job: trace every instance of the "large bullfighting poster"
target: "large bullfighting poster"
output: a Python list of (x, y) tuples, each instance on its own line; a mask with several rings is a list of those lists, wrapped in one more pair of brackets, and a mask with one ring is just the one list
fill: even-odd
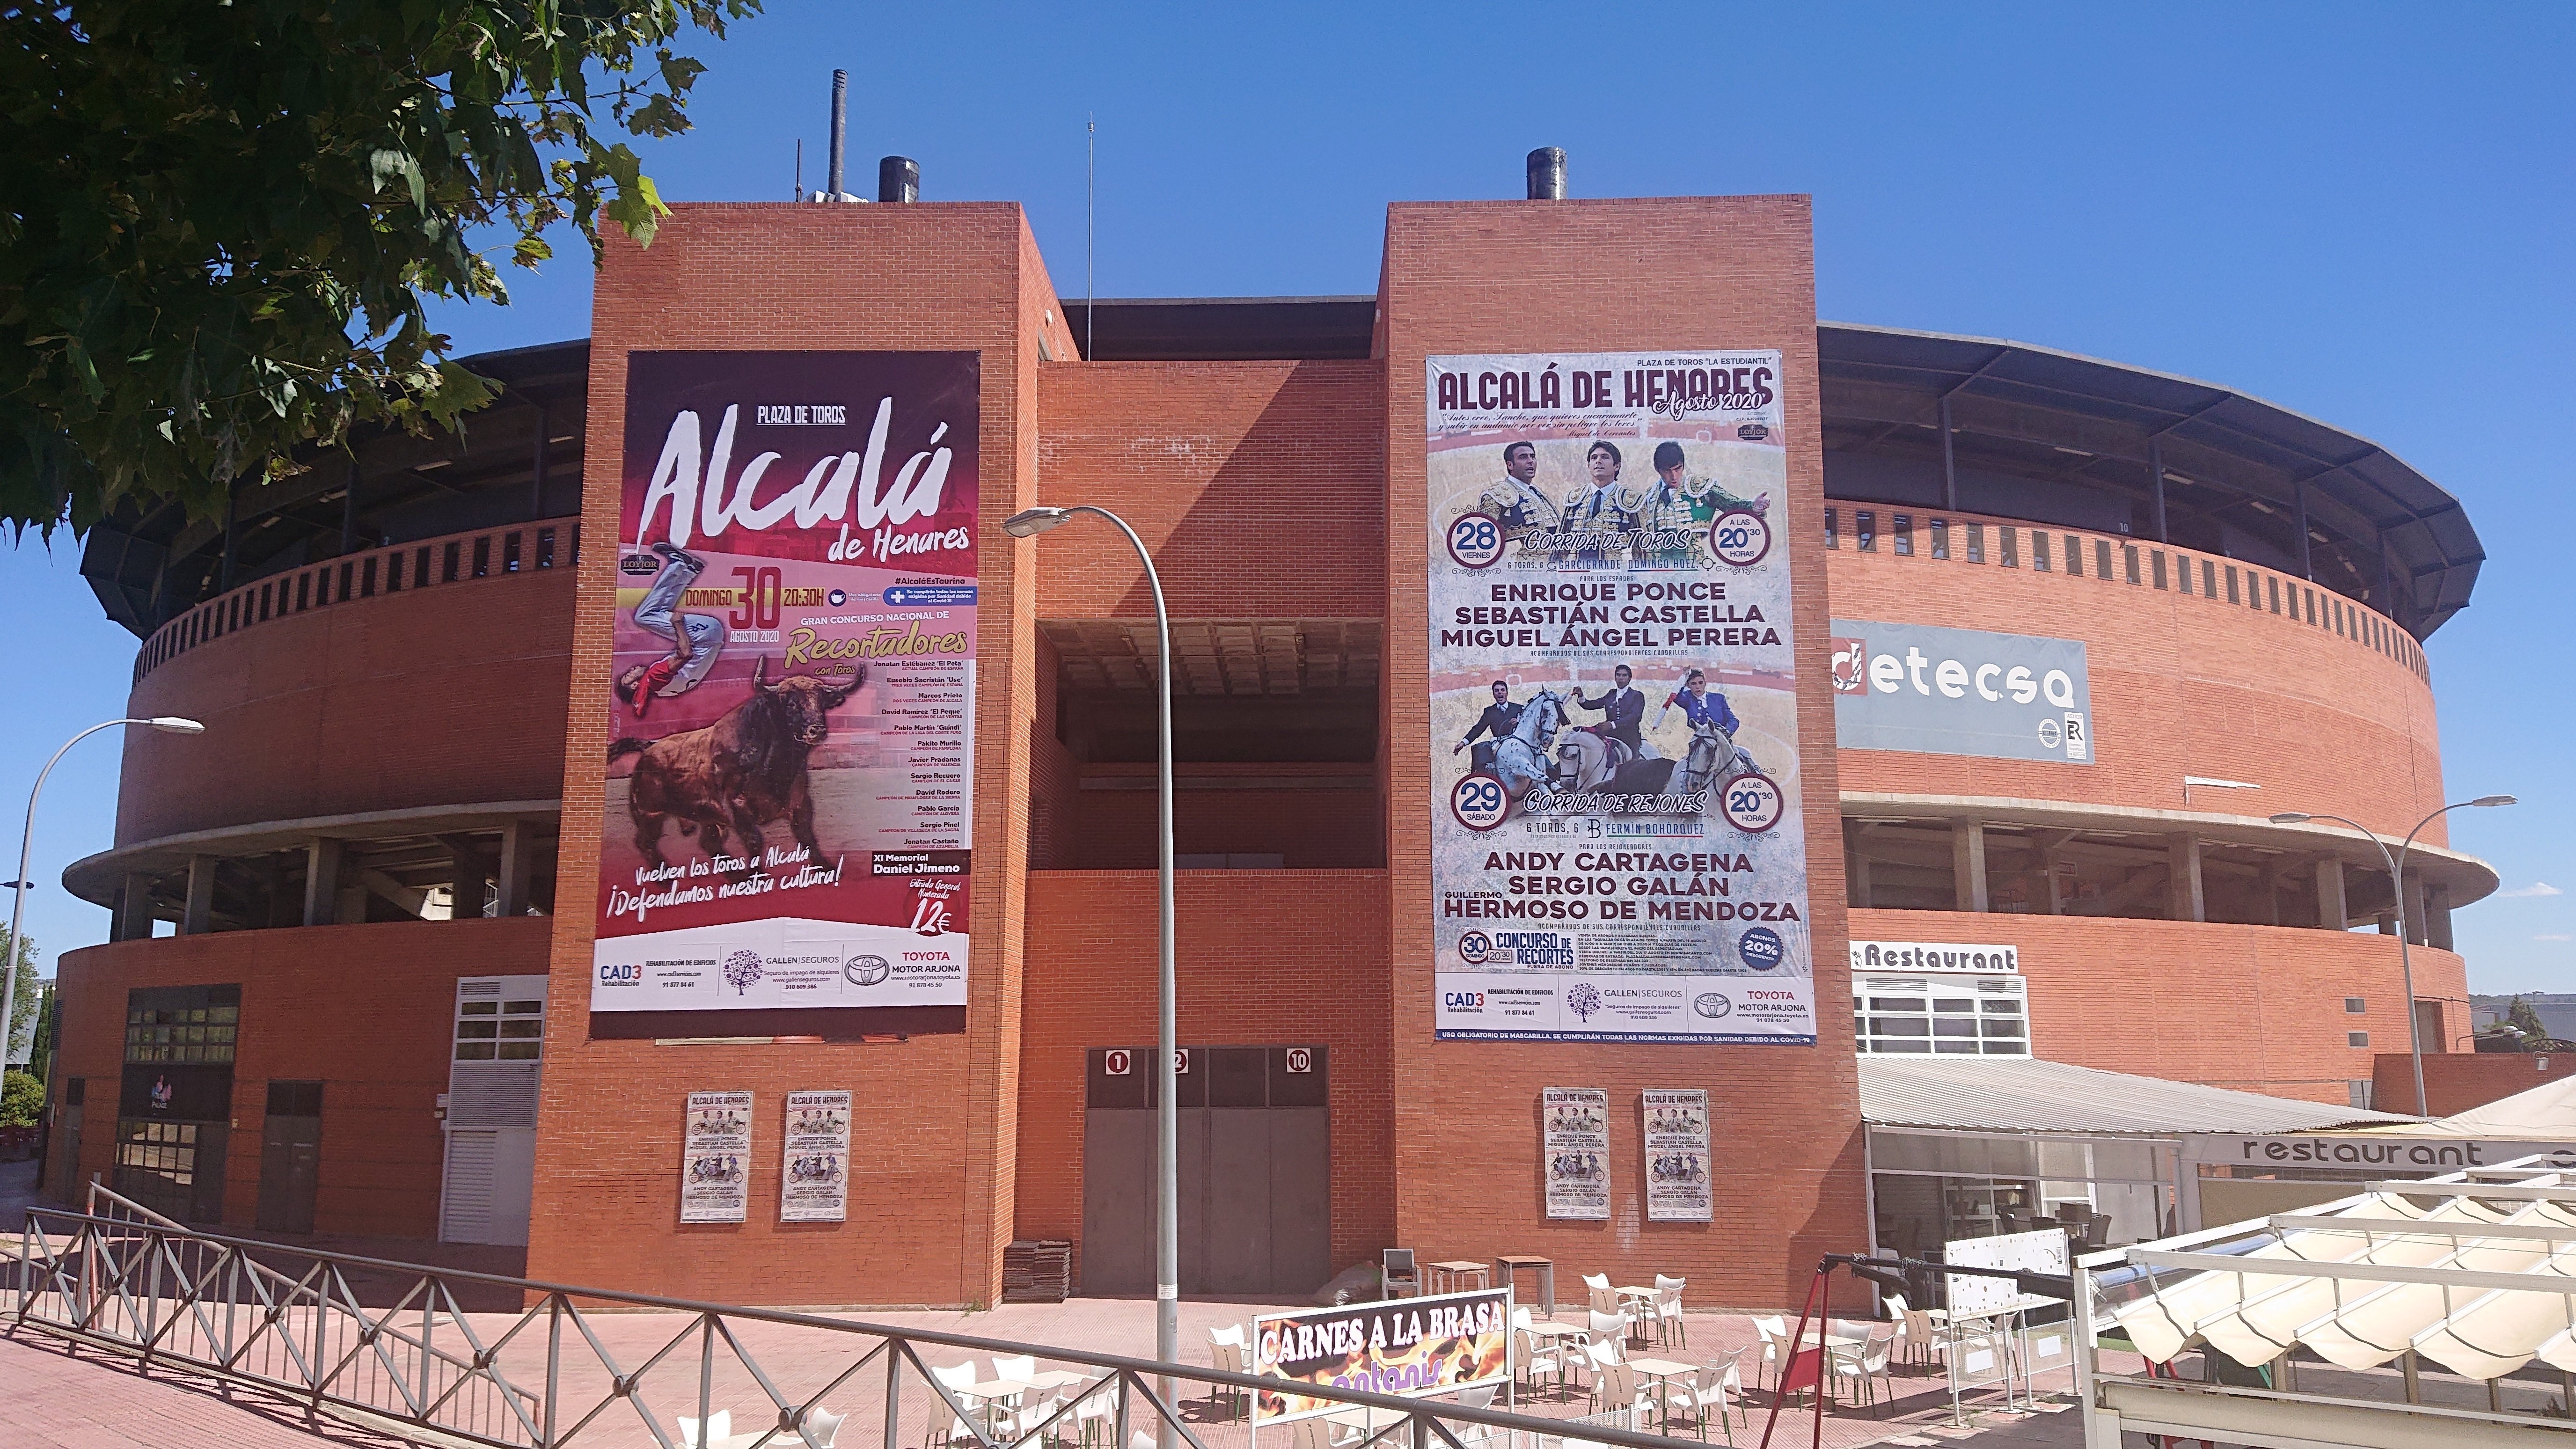
[(1813, 1044), (1815, 1036), (1789, 562), (1779, 353), (1743, 350), (1686, 353), (1430, 357), (1427, 370), (1433, 877), (1439, 1036), (1451, 1039)]
[(975, 353), (658, 352), (630, 356), (612, 668), (601, 705), (611, 712), (591, 1008), (596, 1012), (951, 1006), (965, 1004), (976, 649), (979, 361)]

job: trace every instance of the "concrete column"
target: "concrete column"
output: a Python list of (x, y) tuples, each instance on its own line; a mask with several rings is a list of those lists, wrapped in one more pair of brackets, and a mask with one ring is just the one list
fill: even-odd
[(504, 825), (501, 832), (498, 874), (498, 913), (504, 917), (515, 917), (525, 914), (529, 906), (529, 893), (534, 851), (533, 831), (527, 822), (514, 820)]
[(191, 856), (185, 900), (178, 932), (183, 935), (205, 934), (211, 930), (211, 914), (215, 885), (216, 857), (208, 855)]
[(332, 925), (338, 919), (338, 901), (345, 843), (337, 839), (317, 837), (308, 842), (303, 921), (306, 926)]
[(452, 919), (474, 919), (481, 918), (487, 882), (492, 878), (489, 857), (476, 842), (460, 839), (449, 839), (452, 868)]
[(148, 939), (152, 936), (155, 917), (149, 876), (139, 873), (128, 873), (123, 878), (112, 928), (112, 938), (119, 941)]
[(2428, 944), (2438, 949), (2455, 950), (2449, 888), (2442, 886), (2428, 886), (2425, 891), (2426, 907), (2425, 919)]
[(2032, 837), (2039, 847), (2045, 890), (2045, 912), (2051, 916), (2064, 915), (2064, 897), (2058, 870), (2058, 850), (2072, 838), (2074, 831), (2035, 831)]
[(1983, 913), (1991, 909), (1986, 855), (1981, 820), (1953, 820), (1951, 828), (1957, 910)]
[(2194, 834), (2178, 834), (2169, 838), (2170, 919), (2199, 922), (2207, 920), (2205, 895), (2201, 865), (2201, 844)]
[(2260, 869), (2258, 886), (2264, 923), (2276, 926), (2283, 925), (2280, 896), (2280, 878), (2277, 860), (2267, 860)]
[(1864, 849), (1865, 824), (1858, 821), (1847, 819), (1843, 821), (1847, 862), (1847, 899), (1850, 906), (1856, 908), (1871, 908), (1873, 903), (1870, 863)]
[(2329, 856), (2316, 861), (2318, 920), (2316, 924), (2323, 929), (2340, 931), (2347, 928), (2348, 922), (2344, 866), (2340, 858)]

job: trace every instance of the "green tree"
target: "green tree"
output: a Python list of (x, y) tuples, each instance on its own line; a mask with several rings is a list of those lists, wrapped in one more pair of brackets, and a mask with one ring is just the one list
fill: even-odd
[(2513, 1000), (2508, 1012), (2508, 1024), (2529, 1038), (2546, 1038), (2549, 1034), (2532, 1003), (2518, 995)]
[(0, 1075), (0, 1127), (24, 1127), (38, 1125), (45, 1091), (41, 1079), (27, 1072), (11, 1069)]
[(236, 479), (262, 481), (291, 472), (297, 444), (339, 442), (356, 423), (444, 427), (492, 397), (492, 385), (445, 359), (449, 340), (428, 327), (423, 298), (507, 300), (498, 271), (469, 238), (498, 235), (520, 266), (549, 257), (543, 231), (566, 218), (598, 249), (602, 221), (647, 244), (666, 209), (622, 136), (662, 137), (686, 130), (685, 97), (703, 66), (669, 47), (693, 26), (717, 37), (760, 0), (85, 0), (0, 6), (0, 409), (0, 518), (17, 528), (85, 530), (123, 500), (179, 501), (201, 517), (219, 513)]
[(32, 1043), (43, 1014), (42, 1001), (48, 984), (37, 981), (38, 942), (32, 937), (13, 941), (7, 925), (0, 925), (0, 961), (14, 954), (16, 963), (14, 1001), (8, 1016), (8, 1031), (0, 1034), (0, 1063), (14, 1058), (18, 1053), (7, 1049), (22, 1043)]

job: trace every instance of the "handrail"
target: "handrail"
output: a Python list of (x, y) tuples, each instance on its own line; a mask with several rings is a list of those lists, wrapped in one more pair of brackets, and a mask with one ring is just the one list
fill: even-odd
[(158, 1225), (182, 1232), (190, 1231), (185, 1224), (161, 1214), (132, 1199), (115, 1192), (93, 1177), (86, 1187), (90, 1205), (89, 1216), (102, 1217), (97, 1211), (97, 1201), (102, 1197), (109, 1199), (113, 1205), (123, 1207)]
[[(695, 1365), (691, 1416), (703, 1422), (716, 1398), (719, 1342), (778, 1410), (775, 1425), (736, 1444), (814, 1444), (809, 1419), (829, 1396), (864, 1396), (859, 1372), (884, 1357), (886, 1445), (896, 1446), (905, 1363), (937, 1400), (934, 1417), (952, 1416), (979, 1449), (1039, 1449), (1077, 1406), (1115, 1390), (1118, 1449), (1129, 1445), (1129, 1418), (1136, 1403), (1167, 1425), (1166, 1449), (1209, 1449), (1179, 1413), (1170, 1380), (1257, 1393), (1287, 1389), (1302, 1398), (1385, 1411), (1394, 1421), (1367, 1441), (1396, 1447), (1395, 1431), (1409, 1429), (1409, 1449), (1463, 1448), (1451, 1424), (1510, 1434), (1630, 1449), (1673, 1449), (1670, 1437), (1632, 1429), (1072, 1348), (881, 1324), (784, 1309), (735, 1306), (388, 1260), (34, 1206), (24, 1227), (27, 1255), (15, 1268), (18, 1325), (280, 1391), (305, 1403), (399, 1433), (406, 1429), (508, 1449), (557, 1449), (624, 1401), (665, 1449), (674, 1445), (646, 1397), (644, 1379), (658, 1367)], [(979, 1426), (980, 1416), (928, 1373), (919, 1345), (1079, 1365), (1099, 1372), (1026, 1432), (1010, 1438)], [(793, 1398), (778, 1388), (784, 1369), (806, 1361), (780, 1351), (781, 1375), (766, 1371), (734, 1326), (750, 1323), (880, 1341), (815, 1393)], [(584, 1306), (660, 1309), (689, 1319), (657, 1350), (630, 1365), (601, 1342)], [(516, 1289), (522, 1306), (507, 1324), (477, 1328), (456, 1299), (456, 1284)], [(348, 1282), (350, 1268), (413, 1278), (380, 1314), (359, 1304)], [(531, 1358), (543, 1348), (544, 1390), (511, 1379), (502, 1358), (514, 1342)], [(462, 1408), (476, 1384), (499, 1393), (501, 1403)], [(260, 1261), (261, 1255), (310, 1263), (299, 1276)], [(605, 1388), (574, 1393), (567, 1380), (605, 1377)]]

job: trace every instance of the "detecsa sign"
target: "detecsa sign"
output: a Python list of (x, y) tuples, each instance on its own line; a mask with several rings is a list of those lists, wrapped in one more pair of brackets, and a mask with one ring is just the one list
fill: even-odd
[(1846, 748), (2053, 761), (2088, 766), (2095, 760), (2085, 645), (2079, 641), (1921, 625), (1835, 619), (1828, 663), (1835, 696), (1838, 744)]

